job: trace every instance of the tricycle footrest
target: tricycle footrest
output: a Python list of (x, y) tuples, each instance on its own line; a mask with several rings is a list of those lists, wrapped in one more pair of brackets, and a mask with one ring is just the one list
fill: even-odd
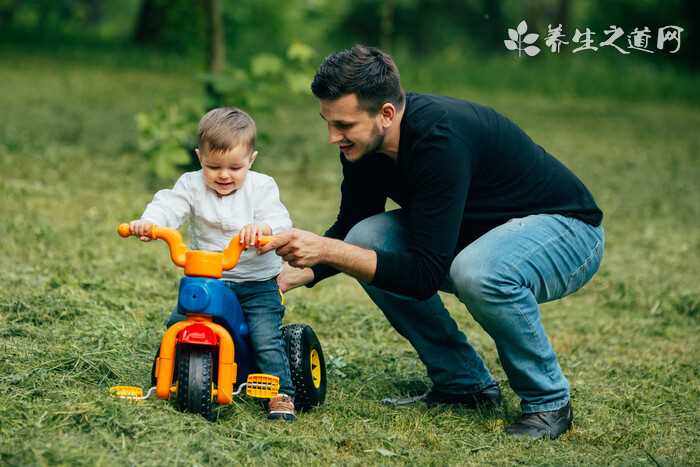
[(249, 396), (259, 398), (270, 398), (275, 397), (278, 393), (280, 385), (279, 381), (279, 377), (267, 374), (250, 374), (247, 379), (246, 386), (246, 394)]

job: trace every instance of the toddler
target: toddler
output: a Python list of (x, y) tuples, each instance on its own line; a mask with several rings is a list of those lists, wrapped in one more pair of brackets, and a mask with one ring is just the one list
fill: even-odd
[[(177, 229), (189, 220), (190, 248), (211, 251), (223, 251), (233, 236), (240, 234), (241, 242), (251, 247), (259, 236), (276, 234), (292, 227), (288, 211), (280, 201), (278, 189), (273, 177), (249, 170), (258, 154), (255, 150), (256, 126), (250, 115), (236, 108), (218, 108), (208, 112), (199, 122), (197, 155), (202, 170), (183, 174), (172, 189), (158, 191), (139, 219), (130, 223), (131, 233), (139, 235), (141, 240), (148, 241), (147, 234), (153, 224)], [(269, 402), (269, 419), (295, 420), (293, 399), (294, 393), (288, 361), (280, 328), (284, 310), (276, 278), (282, 267), (282, 259), (275, 254), (257, 255), (255, 249), (245, 249), (236, 267), (223, 273), (223, 281), (236, 293), (247, 321), (256, 364), (261, 372), (278, 376), (280, 380), (280, 394)], [(168, 321), (168, 326), (186, 317), (174, 310)]]

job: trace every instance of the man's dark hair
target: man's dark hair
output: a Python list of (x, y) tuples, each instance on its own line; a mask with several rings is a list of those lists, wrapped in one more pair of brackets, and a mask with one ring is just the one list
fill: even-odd
[(333, 53), (325, 58), (318, 69), (311, 85), (312, 92), (318, 98), (324, 100), (334, 100), (350, 94), (356, 94), (361, 108), (371, 114), (376, 114), (384, 103), (390, 102), (400, 109), (404, 103), (404, 93), (401, 88), (399, 71), (391, 56), (377, 48), (360, 45), (356, 45), (351, 48)]

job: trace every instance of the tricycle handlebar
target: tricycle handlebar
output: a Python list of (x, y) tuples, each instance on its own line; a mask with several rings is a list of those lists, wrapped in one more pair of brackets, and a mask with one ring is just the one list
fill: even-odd
[[(197, 250), (188, 250), (178, 230), (153, 225), (148, 235), (152, 239), (162, 239), (168, 244), (171, 258), (175, 265), (185, 268), (185, 275), (209, 277), (221, 277), (223, 270), (229, 270), (236, 266), (246, 245), (241, 244), (239, 234), (233, 237), (226, 248), (222, 253)], [(129, 224), (123, 223), (118, 226), (118, 234), (124, 238), (138, 235), (131, 232)], [(262, 246), (270, 242), (274, 238), (271, 236), (262, 236), (256, 242), (256, 246)]]

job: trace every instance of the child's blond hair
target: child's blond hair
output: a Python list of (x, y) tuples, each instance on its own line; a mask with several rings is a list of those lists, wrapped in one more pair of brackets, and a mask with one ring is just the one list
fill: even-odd
[(252, 150), (254, 149), (256, 140), (256, 126), (254, 120), (245, 112), (237, 108), (228, 107), (214, 109), (206, 113), (201, 119), (199, 123), (198, 136), (200, 150), (217, 152), (229, 150), (241, 144), (245, 144)]

